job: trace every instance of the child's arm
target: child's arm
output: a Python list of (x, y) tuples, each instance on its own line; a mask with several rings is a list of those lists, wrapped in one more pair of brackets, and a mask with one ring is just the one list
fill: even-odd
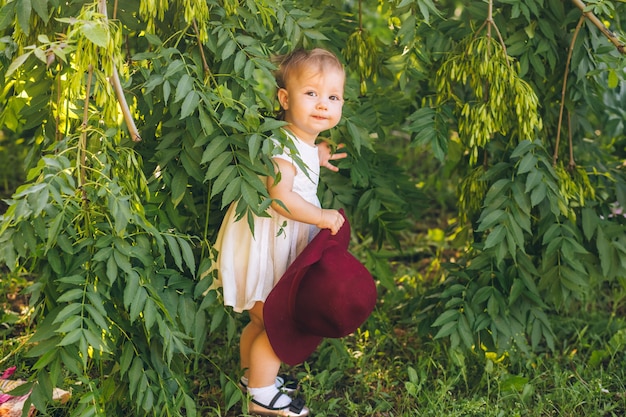
[(294, 168), (290, 162), (276, 157), (274, 160), (277, 165), (277, 169), (281, 174), (280, 181), (275, 182), (273, 178), (268, 177), (267, 182), (268, 190), (271, 198), (281, 201), (288, 210), (286, 210), (279, 204), (273, 203), (272, 207), (280, 214), (290, 219), (306, 223), (315, 225), (320, 228), (325, 228), (330, 229), (332, 234), (336, 234), (344, 222), (344, 218), (337, 210), (327, 209), (322, 209), (308, 202), (298, 194), (292, 190), (294, 178), (296, 174), (295, 166)]

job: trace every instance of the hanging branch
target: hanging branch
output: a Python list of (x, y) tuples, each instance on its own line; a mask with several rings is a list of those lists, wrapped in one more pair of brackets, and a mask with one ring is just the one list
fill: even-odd
[(585, 11), (586, 6), (582, 0), (572, 0), (575, 5), (582, 11), (584, 16), (600, 30), (607, 38), (611, 42), (612, 42), (619, 52), (626, 55), (626, 45), (619, 40), (615, 34), (611, 31), (597, 18), (593, 12), (589, 11)]
[[(113, 64), (113, 73), (110, 79), (115, 91), (119, 103), (129, 132), (133, 141), (137, 142), (141, 141), (141, 138), (129, 108), (115, 64)], [(107, 13), (107, 7), (106, 0), (99, 0), (98, 4), (99, 6), (99, 12), (104, 16), (105, 20), (108, 20)]]
[(576, 166), (573, 149), (573, 138), (571, 126), (571, 114), (568, 110), (568, 128), (569, 150), (569, 160), (568, 167), (572, 172)]
[(55, 128), (55, 136), (58, 142), (62, 139), (62, 134), (60, 128), (60, 113), (59, 108), (61, 105), (61, 71), (58, 71), (56, 78), (57, 83), (56, 94), (57, 92), (56, 103)]
[[(487, 26), (487, 36), (491, 38), (491, 31), (492, 27), (495, 30), (498, 37), (498, 40), (503, 50), (505, 55), (509, 55), (507, 53), (506, 45), (500, 32), (498, 28), (493, 19), (493, 0), (489, 0), (488, 7), (488, 15), (486, 20), (482, 24), (479, 29), (475, 33), (475, 37), (480, 33), (485, 26)], [(507, 66), (510, 66), (508, 59), (506, 62)]]
[(85, 172), (86, 162), (87, 136), (87, 132), (91, 91), (91, 86), (93, 75), (93, 66), (89, 64), (88, 70), (88, 74), (84, 105), (83, 118), (81, 127), (82, 129), (79, 148), (80, 154), (79, 184), (82, 194), (82, 199), (84, 204), (88, 203), (87, 195), (84, 186), (86, 182), (86, 170)]
[(202, 59), (203, 67), (205, 74), (210, 76), (212, 75), (208, 64), (206, 58), (203, 48), (200, 36), (200, 33), (198, 28), (196, 19), (194, 17), (193, 22), (193, 26), (196, 37), (198, 40), (199, 51)]
[(583, 22), (585, 17), (581, 16), (579, 20), (570, 43), (562, 87), (561, 96), (561, 102), (557, 127), (557, 131), (555, 147), (553, 155), (553, 165), (556, 165), (558, 158), (558, 153), (560, 142), (560, 137), (562, 126), (563, 116), (565, 101), (566, 87), (569, 73), (569, 69), (572, 57), (574, 46), (578, 35), (582, 27)]
[[(494, 29), (498, 37), (498, 41), (503, 49), (505, 56), (508, 56), (505, 43), (499, 30), (493, 18), (493, 0), (489, 0), (488, 5), (488, 15), (486, 19), (481, 26), (475, 33), (474, 38), (481, 32), (483, 28), (487, 27), (487, 37), (490, 38), (492, 37), (492, 28)], [(488, 166), (489, 158), (489, 154), (487, 149), (485, 145), (483, 157), (483, 167), (486, 169)], [(485, 83), (484, 88), (485, 92), (484, 97), (485, 102), (489, 100), (488, 94), (487, 92), (489, 87), (487, 83)], [(508, 68), (510, 68), (510, 64), (508, 59), (506, 59), (506, 64)], [(488, 55), (491, 50), (488, 50)], [(494, 134), (491, 134), (492, 139)]]

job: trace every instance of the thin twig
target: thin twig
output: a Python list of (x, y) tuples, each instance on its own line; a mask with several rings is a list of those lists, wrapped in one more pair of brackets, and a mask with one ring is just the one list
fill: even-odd
[[(115, 64), (113, 64), (113, 73), (109, 79), (113, 86), (124, 117), (125, 123), (133, 141), (137, 142), (141, 141), (141, 137), (136, 126), (128, 105)], [(98, 4), (99, 6), (99, 11), (104, 17), (106, 22), (108, 20), (107, 13), (107, 5), (106, 0), (99, 0)]]
[(582, 11), (584, 16), (590, 20), (590, 22), (594, 24), (617, 49), (621, 54), (626, 54), (626, 45), (619, 40), (615, 34), (611, 31), (597, 18), (593, 12), (589, 11), (585, 11), (586, 5), (580, 0), (572, 0), (575, 5)]
[(488, 7), (488, 15), (486, 19), (475, 33), (474, 38), (476, 38), (481, 31), (487, 26), (487, 36), (491, 38), (491, 31), (492, 27), (495, 30), (498, 37), (498, 40), (503, 50), (506, 60), (507, 67), (511, 68), (510, 67), (507, 51), (506, 45), (503, 39), (502, 35), (493, 18), (493, 0), (489, 0)]
[(566, 87), (569, 73), (569, 69), (574, 48), (575, 43), (578, 35), (582, 27), (584, 20), (584, 16), (581, 16), (575, 29), (569, 49), (568, 54), (562, 87), (561, 96), (561, 103), (560, 107), (558, 123), (557, 128), (557, 133), (555, 147), (553, 155), (553, 165), (556, 165), (558, 158), (558, 154), (560, 142), (560, 137), (562, 126), (563, 113), (565, 104)]
[(209, 66), (206, 59), (201, 40), (199, 30), (198, 28), (196, 19), (194, 17), (193, 21), (193, 25), (195, 34), (198, 40), (198, 44), (201, 57), (203, 65), (203, 67), (205, 75), (211, 75), (210, 67)]
[(568, 110), (567, 117), (568, 115), (568, 128), (569, 150), (569, 162), (568, 167), (572, 172), (576, 166), (573, 149), (573, 136), (571, 126), (571, 114)]
[(61, 71), (58, 71), (57, 76), (57, 92), (56, 113), (55, 120), (56, 122), (55, 131), (56, 129), (55, 136), (59, 142), (62, 138), (60, 123), (60, 111), (59, 109), (61, 105), (61, 86), (62, 88), (61, 79)]
[(84, 186), (86, 182), (86, 160), (87, 138), (87, 133), (89, 113), (89, 109), (91, 90), (91, 86), (93, 75), (93, 66), (89, 64), (87, 83), (84, 104), (83, 119), (81, 127), (82, 129), (79, 148), (80, 154), (80, 166), (79, 173), (80, 177), (79, 182), (79, 187), (81, 190), (83, 203), (87, 205), (88, 200), (85, 188)]

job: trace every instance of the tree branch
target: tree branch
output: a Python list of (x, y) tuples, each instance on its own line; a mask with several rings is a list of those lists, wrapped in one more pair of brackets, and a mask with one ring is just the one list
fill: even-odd
[(210, 67), (209, 66), (206, 59), (204, 52), (196, 19), (194, 17), (193, 22), (193, 24), (194, 32), (198, 41), (199, 50), (203, 65), (204, 73), (207, 75), (211, 75)]
[(84, 187), (86, 182), (86, 161), (87, 139), (87, 132), (89, 113), (89, 107), (91, 91), (91, 86), (93, 75), (93, 66), (89, 64), (87, 83), (85, 95), (85, 99), (83, 113), (83, 121), (81, 126), (82, 130), (80, 138), (80, 144), (79, 148), (80, 156), (79, 179), (79, 187), (81, 190), (83, 203), (87, 205), (88, 200), (86, 191)]
[(559, 116), (557, 128), (557, 133), (555, 147), (553, 157), (553, 165), (556, 165), (558, 158), (561, 131), (562, 127), (563, 115), (565, 105), (565, 101), (566, 89), (570, 65), (572, 57), (574, 47), (576, 40), (581, 28), (584, 21), (584, 16), (581, 16), (579, 20), (570, 43), (564, 76), (562, 87), (561, 96), (561, 103), (559, 112)]
[[(113, 86), (122, 111), (127, 128), (131, 136), (131, 139), (135, 142), (141, 141), (141, 138), (127, 103), (116, 66), (113, 63), (113, 73), (109, 79)], [(107, 5), (106, 0), (99, 0), (98, 4), (100, 13), (104, 16), (105, 20), (108, 20), (107, 13)]]
[(584, 16), (592, 23), (606, 36), (609, 41), (613, 43), (619, 52), (626, 55), (626, 46), (624, 43), (620, 42), (616, 35), (611, 31), (597, 18), (593, 12), (589, 11), (585, 11), (586, 6), (582, 0), (572, 0), (573, 3), (582, 11)]

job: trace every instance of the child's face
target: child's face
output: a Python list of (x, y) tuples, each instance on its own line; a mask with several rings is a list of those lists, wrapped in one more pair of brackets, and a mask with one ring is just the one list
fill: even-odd
[(345, 77), (343, 72), (334, 68), (326, 68), (321, 71), (311, 70), (305, 70), (294, 73), (286, 83), (286, 88), (281, 88), (278, 92), (278, 98), (285, 112), (285, 121), (289, 123), (288, 128), (300, 139), (312, 145), (320, 133), (337, 125), (342, 115), (343, 95)]

